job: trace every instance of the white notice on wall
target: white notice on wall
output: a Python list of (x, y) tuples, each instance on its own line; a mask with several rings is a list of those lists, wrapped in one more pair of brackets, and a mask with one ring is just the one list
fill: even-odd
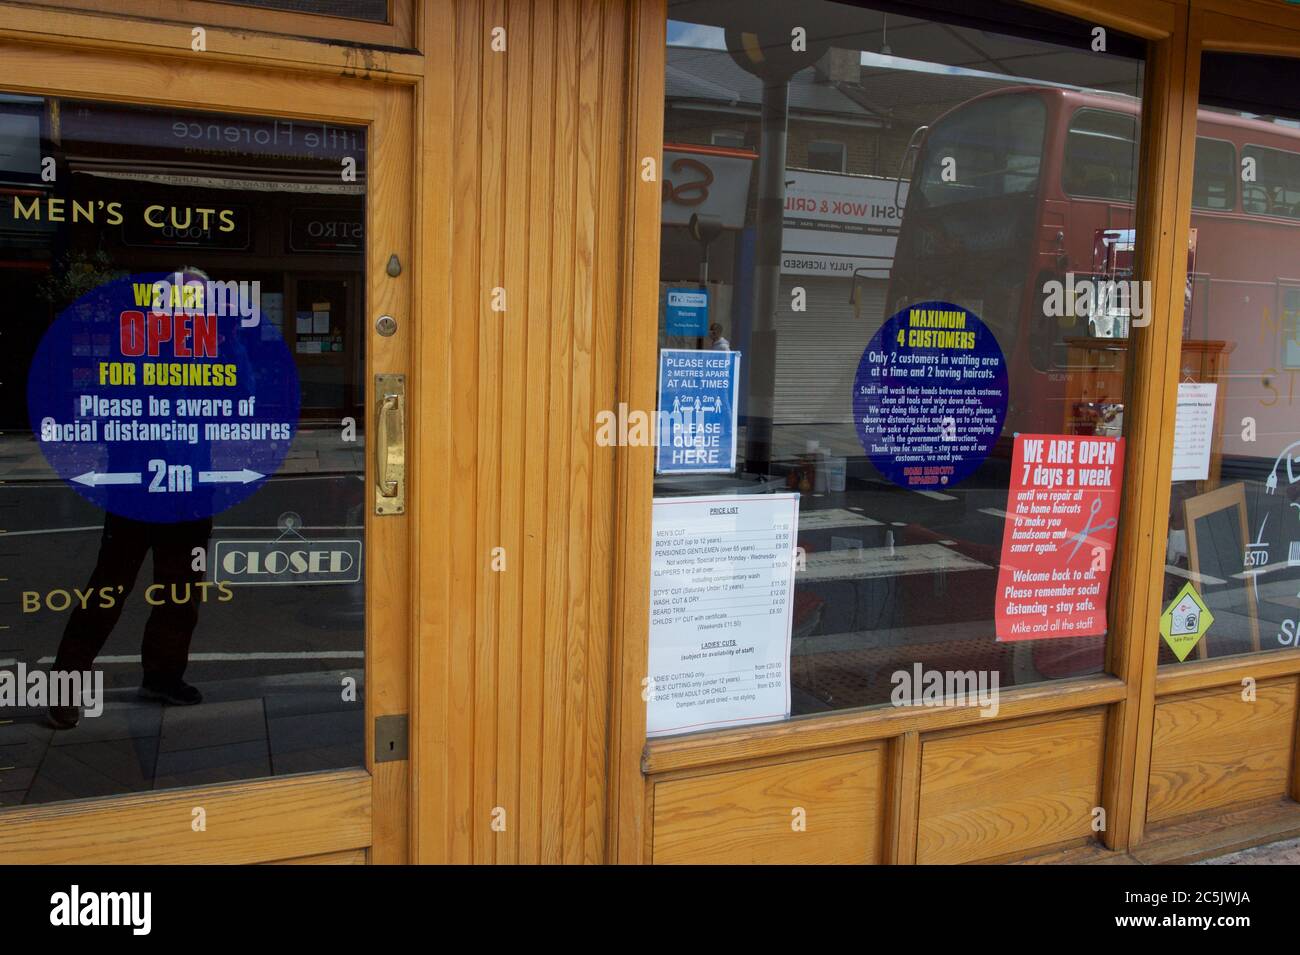
[(794, 549), (798, 527), (798, 494), (702, 496), (657, 499), (654, 503), (647, 720), (649, 736), (782, 719), (790, 713), (789, 663), (794, 583)]
[(1172, 481), (1206, 480), (1208, 476), (1214, 424), (1217, 384), (1184, 382), (1179, 384), (1175, 427)]

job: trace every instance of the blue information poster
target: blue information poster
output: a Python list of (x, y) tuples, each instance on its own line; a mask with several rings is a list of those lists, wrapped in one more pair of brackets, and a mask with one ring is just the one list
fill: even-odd
[(69, 486), (101, 509), (141, 522), (173, 523), (211, 517), (250, 496), (281, 466), (297, 430), (300, 396), (295, 363), (274, 325), (262, 321), (256, 299), (231, 283), (215, 283), (174, 275), (136, 275), (105, 283), (65, 308), (46, 331), (31, 365), (27, 397), (31, 426), (47, 462)]
[(736, 432), (740, 353), (731, 351), (665, 349), (660, 352), (656, 471), (661, 474), (682, 473), (728, 473), (736, 468)]
[(686, 288), (668, 288), (666, 295), (666, 334), (680, 336), (705, 336), (708, 332), (708, 293), (706, 289)]
[(1008, 407), (1008, 376), (1004, 356), (991, 330), (973, 312), (956, 305), (932, 300), (902, 309), (883, 324), (862, 355), (854, 384), (853, 405), (855, 426), (860, 440), (875, 467), (892, 482), (907, 489), (934, 490), (963, 481), (984, 461), (1000, 436)]

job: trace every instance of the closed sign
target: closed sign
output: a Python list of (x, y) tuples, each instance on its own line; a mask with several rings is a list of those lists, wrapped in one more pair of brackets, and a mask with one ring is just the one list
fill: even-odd
[(220, 540), (214, 543), (213, 579), (232, 585), (269, 585), (350, 583), (360, 581), (362, 541), (358, 540), (301, 540), (284, 539), (275, 541), (242, 541)]

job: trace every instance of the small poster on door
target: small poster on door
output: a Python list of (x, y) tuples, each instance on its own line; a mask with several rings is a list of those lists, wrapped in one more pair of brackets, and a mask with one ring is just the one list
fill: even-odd
[(656, 472), (660, 474), (698, 473), (729, 473), (735, 470), (737, 450), (737, 396), (739, 392), (740, 352), (665, 348), (660, 353)]
[(1100, 635), (1105, 633), (1109, 576), (1114, 554), (1123, 473), (1124, 439), (1098, 436), (1023, 434), (1015, 436), (995, 606), (996, 637), (1000, 642)]
[(1181, 382), (1178, 387), (1174, 442), (1172, 481), (1198, 481), (1208, 479), (1213, 441), (1217, 383)]

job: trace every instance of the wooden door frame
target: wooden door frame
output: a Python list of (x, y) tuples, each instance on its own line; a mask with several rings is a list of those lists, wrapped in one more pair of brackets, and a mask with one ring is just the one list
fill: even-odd
[[(366, 454), (366, 621), (365, 766), (359, 768), (0, 810), (0, 857), (11, 863), (264, 862), (366, 849), (371, 862), (402, 862), (408, 858), (409, 762), (374, 763), (374, 720), (378, 715), (409, 714), (412, 657), (410, 527), (419, 503), (410, 499), (405, 516), (373, 517), (371, 455)], [(251, 39), (246, 49), (256, 63), (193, 53), (176, 29), (151, 24), (110, 44), (27, 42), (24, 31), (38, 28), (27, 11), (5, 6), (6, 26), (0, 30), (0, 88), (8, 92), (366, 125), (368, 138), (366, 253), (367, 307), (361, 318), (367, 334), (367, 395), (375, 372), (408, 375), (408, 395), (419, 383), (411, 380), (410, 345), (418, 331), (412, 287), (419, 275), (413, 256), (414, 91), (407, 86), (341, 77), (324, 62), (312, 67), (319, 75), (264, 67), (281, 42)], [(386, 313), (398, 318), (398, 332), (387, 339), (373, 333), (373, 317)], [(120, 29), (110, 20), (88, 24), (71, 13), (70, 34)], [(388, 277), (385, 266), (393, 253), (406, 265), (401, 279)], [(206, 811), (206, 832), (191, 830), (192, 808)], [(408, 397), (407, 436), (416, 431)], [(415, 464), (408, 458), (408, 480)]]

